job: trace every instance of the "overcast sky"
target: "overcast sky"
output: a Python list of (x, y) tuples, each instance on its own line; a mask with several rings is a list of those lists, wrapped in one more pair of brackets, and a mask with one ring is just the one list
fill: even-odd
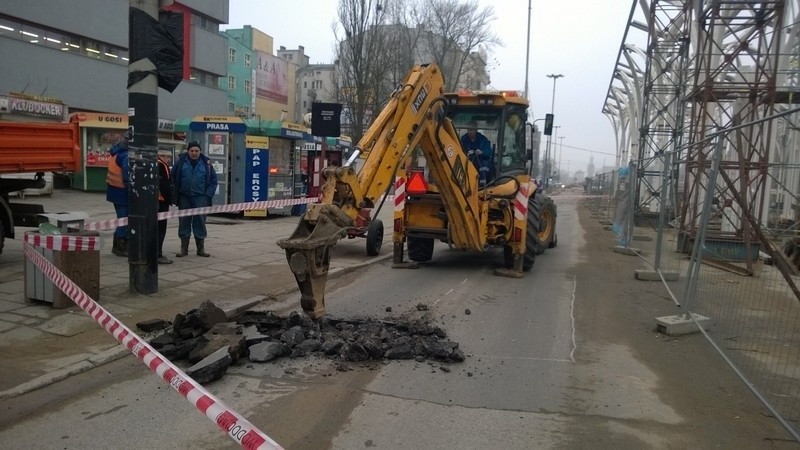
[[(612, 165), (616, 148), (612, 126), (602, 110), (632, 2), (628, 0), (479, 0), (480, 4), (494, 7), (493, 28), (505, 45), (495, 48), (489, 58), (492, 88), (524, 90), (528, 13), (531, 12), (530, 49), (528, 81), (533, 117), (537, 119), (550, 112), (554, 81), (546, 74), (562, 74), (555, 86), (555, 110), (558, 139), (554, 144), (562, 143), (561, 164), (565, 171), (585, 170), (593, 150), (595, 166)], [(338, 0), (293, 0), (284, 2), (257, 0), (230, 0), (230, 24), (223, 28), (239, 28), (250, 25), (273, 37), (275, 47), (284, 46), (291, 49), (303, 46), (312, 63), (332, 63), (334, 38), (332, 26), (336, 16)], [(542, 154), (545, 146), (543, 138)]]

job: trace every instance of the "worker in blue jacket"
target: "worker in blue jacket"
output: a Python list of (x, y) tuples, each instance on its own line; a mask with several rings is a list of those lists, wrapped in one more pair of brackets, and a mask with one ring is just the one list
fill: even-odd
[[(216, 173), (208, 157), (202, 154), (201, 147), (198, 142), (194, 141), (188, 144), (187, 150), (174, 165), (171, 172), (177, 198), (177, 204), (180, 210), (211, 206), (213, 197), (216, 193), (218, 183)], [(207, 257), (211, 255), (205, 251), (204, 242), (207, 237), (206, 222), (206, 215), (201, 214), (179, 218), (178, 232), (182, 247), (175, 257), (182, 257), (188, 255), (188, 249), (191, 235), (194, 234), (198, 256)]]
[[(107, 176), (106, 180), (107, 184), (107, 192), (106, 199), (113, 204), (117, 218), (127, 218), (129, 213), (129, 188), (130, 184), (129, 169), (128, 144), (123, 140), (111, 147), (109, 152), (111, 156), (108, 165)], [(116, 227), (113, 236), (112, 253), (117, 256), (128, 257), (128, 225)]]
[(491, 142), (481, 133), (477, 131), (477, 123), (471, 120), (467, 125), (468, 131), (460, 139), (463, 150), (466, 151), (469, 159), (475, 166), (479, 173), (479, 182), (481, 187), (485, 186), (489, 179), (491, 174), (493, 152)]

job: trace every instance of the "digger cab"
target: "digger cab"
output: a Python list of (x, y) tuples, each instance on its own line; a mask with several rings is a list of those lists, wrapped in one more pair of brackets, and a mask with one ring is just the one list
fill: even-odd
[(456, 94), (445, 94), (448, 101), (447, 115), (463, 140), (473, 128), (491, 143), (487, 182), (489, 186), (500, 180), (508, 181), (508, 177), (514, 177), (527, 173), (528, 153), (526, 146), (525, 127), (528, 105), (527, 100), (514, 92), (504, 91), (496, 91), (475, 93), (462, 91)]

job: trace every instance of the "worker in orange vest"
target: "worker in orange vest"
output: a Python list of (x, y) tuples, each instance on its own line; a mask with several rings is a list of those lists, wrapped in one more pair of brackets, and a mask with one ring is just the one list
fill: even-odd
[[(106, 199), (113, 204), (117, 218), (127, 218), (129, 209), (129, 187), (130, 183), (129, 174), (128, 149), (127, 142), (123, 139), (112, 147), (109, 152), (111, 156), (108, 164), (107, 177), (107, 194)], [(116, 227), (113, 237), (112, 253), (117, 256), (128, 257), (128, 225)]]

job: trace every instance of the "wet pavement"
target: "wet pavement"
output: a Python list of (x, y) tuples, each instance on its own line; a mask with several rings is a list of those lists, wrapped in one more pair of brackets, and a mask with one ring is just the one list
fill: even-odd
[[(158, 317), (168, 319), (210, 300), (231, 315), (254, 305), (261, 305), (298, 289), (286, 262), (284, 251), (275, 244), (279, 239), (288, 237), (297, 225), (299, 216), (271, 216), (267, 218), (249, 218), (233, 215), (213, 215), (208, 218), (208, 236), (205, 249), (213, 256), (206, 258), (195, 255), (193, 242), (188, 257), (174, 258), (179, 246), (177, 219), (169, 220), (164, 252), (175, 263), (158, 266), (157, 293), (144, 295), (131, 292), (128, 259), (111, 255), (112, 230), (100, 230), (99, 270), (100, 286), (97, 301), (116, 318), (133, 330), (137, 322)], [(7, 239), (0, 260), (0, 353), (4, 363), (0, 371), (0, 398), (15, 396), (103, 364), (128, 354), (127, 350), (76, 305), (58, 310), (52, 303), (28, 299), (34, 295), (26, 291), (23, 234), (35, 229), (16, 227), (16, 239)], [(42, 204), (47, 213), (86, 212), (86, 223), (114, 219), (113, 208), (102, 193), (58, 189), (50, 196), (28, 196), (11, 202)], [(332, 250), (330, 278), (391, 257), (391, 209), (387, 202), (378, 217), (385, 223), (383, 246), (377, 258), (366, 256), (366, 238), (342, 239)], [(294, 307), (299, 309), (299, 295)]]

